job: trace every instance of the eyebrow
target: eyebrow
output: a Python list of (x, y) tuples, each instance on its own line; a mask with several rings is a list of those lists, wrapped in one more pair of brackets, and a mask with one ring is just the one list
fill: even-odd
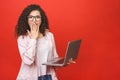
[[(41, 15), (34, 15), (36, 16), (40, 16), (41, 18)], [(28, 15), (31, 16), (35, 16), (33, 15)]]

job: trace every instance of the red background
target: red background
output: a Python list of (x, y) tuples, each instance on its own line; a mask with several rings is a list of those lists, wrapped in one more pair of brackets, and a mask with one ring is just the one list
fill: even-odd
[(14, 29), (17, 22), (19, 16), (22, 11), (28, 4), (35, 3), (40, 4), (46, 13), (48, 17), (50, 26), (50, 30), (54, 33), (57, 49), (58, 52), (60, 56), (64, 56), (67, 44), (68, 41), (77, 39), (82, 38), (82, 42), (78, 58), (76, 61), (78, 63), (67, 66), (58, 70), (57, 69), (57, 73), (59, 80), (120, 80), (120, 27), (120, 0), (1, 0), (0, 3), (0, 56), (0, 80), (15, 80), (19, 70), (21, 61), (17, 46), (16, 38), (14, 36)]

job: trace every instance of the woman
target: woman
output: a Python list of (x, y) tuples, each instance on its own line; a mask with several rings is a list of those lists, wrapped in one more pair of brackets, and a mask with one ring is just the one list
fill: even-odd
[(56, 51), (55, 43), (53, 34), (50, 31), (49, 33), (48, 21), (44, 11), (43, 11), (39, 5), (32, 4), (32, 5), (27, 6), (23, 11), (19, 18), (16, 28), (16, 32), (18, 44), (18, 47), (22, 61), (21, 66), (19, 73), (17, 77), (17, 80), (38, 80), (38, 77), (43, 75), (50, 74), (52, 76), (52, 80), (57, 80), (57, 79), (54, 68), (52, 67), (47, 67), (46, 65), (42, 65), (42, 63), (47, 62), (47, 60), (52, 60), (54, 58), (58, 57), (58, 55)]

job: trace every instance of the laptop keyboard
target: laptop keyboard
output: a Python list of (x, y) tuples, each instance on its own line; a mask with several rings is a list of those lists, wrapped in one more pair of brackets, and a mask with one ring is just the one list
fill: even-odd
[(64, 58), (55, 62), (53, 63), (62, 64), (64, 62)]

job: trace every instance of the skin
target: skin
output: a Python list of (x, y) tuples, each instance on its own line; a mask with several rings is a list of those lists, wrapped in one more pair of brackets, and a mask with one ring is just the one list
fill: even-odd
[[(43, 37), (42, 33), (39, 33), (39, 25), (40, 27), (42, 20), (41, 22), (41, 18), (38, 20), (35, 19), (37, 18), (33, 18), (31, 21), (28, 17), (28, 23), (30, 27), (31, 30), (29, 31), (30, 30), (26, 30), (28, 31), (28, 35), (33, 39), (42, 38)], [(31, 16), (41, 16), (40, 12), (38, 10), (35, 10), (31, 11), (32, 12), (28, 15)]]

